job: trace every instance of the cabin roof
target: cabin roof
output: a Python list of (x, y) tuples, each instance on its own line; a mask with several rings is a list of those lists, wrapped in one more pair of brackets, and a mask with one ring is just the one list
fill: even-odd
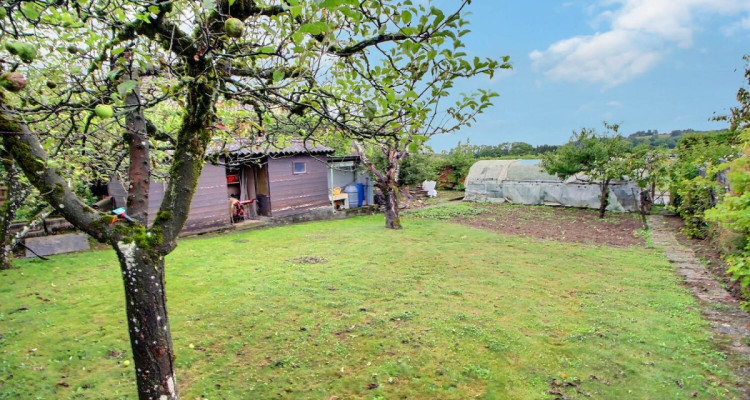
[(256, 140), (244, 138), (238, 138), (229, 143), (216, 143), (210, 147), (208, 153), (221, 153), (238, 156), (250, 157), (271, 156), (273, 157), (309, 154), (313, 155), (332, 154), (336, 151), (326, 146), (298, 138), (291, 139), (286, 146), (280, 147), (268, 142), (260, 142)]

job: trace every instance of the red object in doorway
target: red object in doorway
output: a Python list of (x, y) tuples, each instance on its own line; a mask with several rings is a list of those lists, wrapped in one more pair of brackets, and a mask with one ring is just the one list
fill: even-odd
[(239, 180), (239, 174), (233, 174), (231, 175), (226, 175), (227, 183), (237, 183)]
[(237, 222), (241, 220), (245, 220), (248, 216), (243, 207), (244, 205), (254, 203), (255, 199), (246, 200), (242, 201), (239, 201), (235, 199), (230, 199), (232, 202), (232, 218), (233, 222)]

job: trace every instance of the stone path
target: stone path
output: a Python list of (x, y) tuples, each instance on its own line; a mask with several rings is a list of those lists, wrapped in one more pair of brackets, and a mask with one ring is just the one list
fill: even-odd
[(652, 214), (649, 218), (649, 225), (651, 229), (651, 237), (654, 245), (663, 249), (669, 261), (675, 265), (677, 273), (684, 278), (686, 284), (694, 296), (699, 299), (704, 317), (710, 322), (713, 328), (715, 341), (724, 349), (739, 378), (739, 389), (746, 399), (750, 399), (750, 351), (750, 314), (741, 310), (738, 301), (733, 298), (710, 273), (695, 255), (692, 249), (684, 247), (678, 243), (674, 232), (666, 225), (662, 216)]

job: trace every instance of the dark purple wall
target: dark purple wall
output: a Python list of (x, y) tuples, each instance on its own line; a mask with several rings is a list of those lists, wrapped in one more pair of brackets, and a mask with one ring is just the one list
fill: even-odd
[[(330, 206), (327, 178), (327, 159), (325, 155), (314, 156), (306, 155), (288, 157), (268, 160), (270, 195), (271, 208), (273, 217), (281, 217), (301, 213), (314, 208)], [(293, 162), (306, 162), (306, 173), (298, 174), (293, 174)]]
[[(191, 211), (182, 232), (191, 232), (213, 228), (220, 228), (231, 224), (229, 211), (230, 211), (228, 199), (225, 167), (206, 164), (203, 169), (191, 206)], [(153, 221), (164, 196), (166, 184), (162, 182), (152, 182), (150, 186), (149, 205), (149, 224)]]

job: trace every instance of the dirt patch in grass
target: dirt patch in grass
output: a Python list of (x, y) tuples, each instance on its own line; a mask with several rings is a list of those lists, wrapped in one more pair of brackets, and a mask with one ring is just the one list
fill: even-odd
[(709, 270), (716, 279), (720, 281), (725, 288), (733, 297), (739, 301), (745, 301), (739, 282), (731, 281), (731, 276), (726, 273), (728, 266), (721, 256), (718, 246), (709, 240), (693, 239), (686, 236), (682, 231), (685, 226), (684, 222), (679, 216), (670, 216), (664, 218), (667, 226), (675, 231), (678, 242), (682, 245), (691, 248)]
[(300, 257), (289, 260), (287, 260), (295, 264), (319, 264), (326, 263), (329, 261), (325, 258), (321, 257), (307, 256), (303, 256), (305, 257)]
[(607, 213), (603, 219), (598, 219), (598, 212), (594, 210), (544, 206), (531, 206), (507, 204), (482, 204), (476, 206), (482, 208), (486, 211), (476, 216), (466, 216), (453, 219), (458, 223), (491, 230), (505, 234), (569, 242), (615, 246), (645, 245), (645, 241), (638, 231), (642, 226), (639, 218), (635, 214)]

